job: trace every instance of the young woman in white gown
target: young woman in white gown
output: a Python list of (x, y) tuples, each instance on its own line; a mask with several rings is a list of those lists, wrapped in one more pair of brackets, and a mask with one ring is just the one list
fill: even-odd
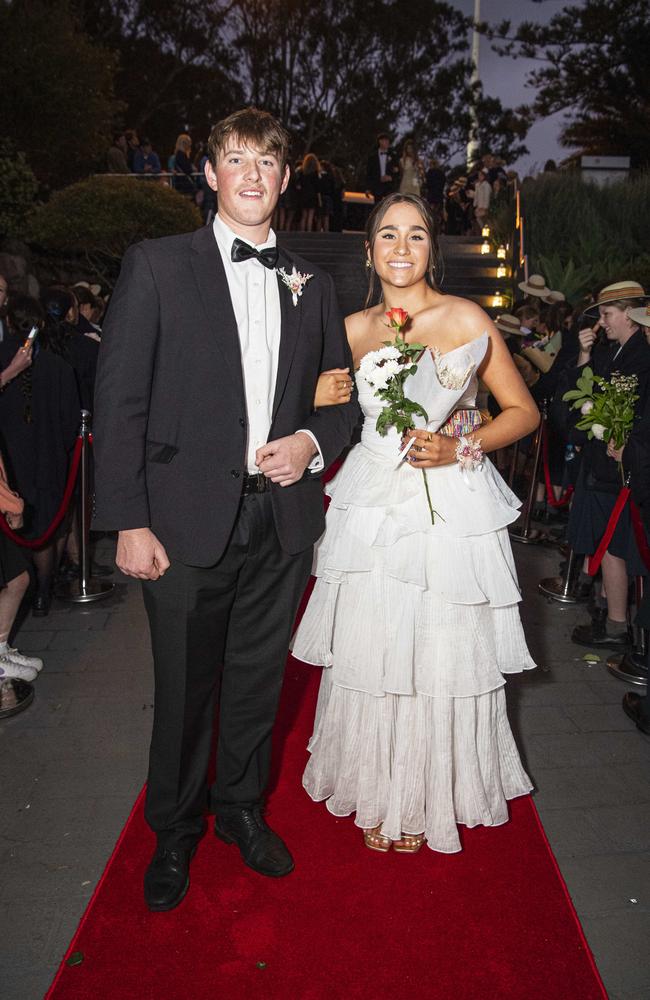
[[(436, 399), (423, 401), (440, 426), (454, 410), (474, 406), (479, 374), (502, 408), (498, 417), (469, 435), (488, 454), (534, 431), (539, 413), (488, 314), (472, 301), (441, 293), (435, 285), (435, 224), (427, 204), (417, 196), (395, 193), (383, 200), (370, 217), (366, 245), (371, 276), (381, 282), (382, 302), (346, 319), (364, 422), (362, 436), (327, 489), (331, 498), (326, 527), (315, 553), (316, 586), (292, 644), (295, 658), (324, 667), (308, 764), (302, 781), (309, 795), (337, 816), (355, 814), (368, 848), (415, 853), (424, 841), (434, 850), (449, 853), (461, 850), (457, 824), (494, 826), (508, 821), (507, 800), (530, 792), (531, 783), (522, 767), (507, 718), (504, 693), (505, 675), (534, 667), (525, 643), (518, 612), (520, 594), (506, 526), (517, 518), (519, 503), (487, 458), (476, 468), (463, 470), (456, 460), (457, 439), (426, 430), (410, 432), (417, 438), (405, 461), (398, 461), (401, 439), (393, 428), (382, 438), (374, 428), (382, 403), (357, 371), (364, 356), (392, 338), (384, 313), (395, 306), (407, 310), (410, 318), (404, 337), (430, 348), (436, 360)], [(432, 524), (423, 481), (424, 468), (436, 517)]]

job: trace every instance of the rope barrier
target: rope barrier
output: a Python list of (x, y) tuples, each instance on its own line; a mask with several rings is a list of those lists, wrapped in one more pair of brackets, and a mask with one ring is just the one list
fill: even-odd
[(26, 539), (12, 530), (4, 517), (0, 515), (0, 528), (4, 534), (20, 547), (36, 550), (45, 546), (50, 540), (60, 525), (68, 510), (75, 487), (81, 458), (83, 441), (82, 435), (80, 433), (75, 443), (68, 476), (62, 500), (51, 524), (43, 534), (35, 539)]
[(589, 575), (595, 575), (609, 546), (619, 520), (628, 500), (630, 500), (630, 510), (631, 520), (637, 546), (642, 559), (646, 567), (650, 572), (650, 550), (638, 507), (631, 498), (631, 491), (629, 486), (624, 486), (619, 493), (602, 538), (594, 555), (589, 557), (588, 568)]
[(545, 421), (543, 424), (543, 468), (546, 492), (546, 501), (549, 507), (557, 509), (565, 507), (570, 501), (574, 492), (574, 487), (570, 484), (559, 498), (555, 498), (551, 481), (548, 457), (548, 449), (547, 426)]

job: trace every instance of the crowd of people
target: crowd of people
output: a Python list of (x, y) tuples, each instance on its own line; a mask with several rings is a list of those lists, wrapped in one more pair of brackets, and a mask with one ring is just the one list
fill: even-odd
[[(0, 712), (9, 713), (30, 702), (33, 692), (31, 686), (42, 666), (41, 658), (26, 656), (8, 643), (29, 586), (31, 613), (38, 618), (48, 616), (56, 581), (78, 576), (79, 551), (77, 517), (78, 500), (73, 498), (54, 533), (50, 529), (61, 509), (83, 408), (92, 412), (95, 379), (105, 302), (99, 285), (80, 282), (71, 287), (53, 286), (44, 289), (38, 299), (24, 294), (9, 294), (9, 278), (0, 272), (0, 508), (6, 525), (34, 547), (24, 547), (5, 531), (0, 531)], [(110, 573), (112, 568), (94, 565), (94, 573)]]
[[(436, 157), (421, 157), (414, 139), (407, 137), (396, 151), (391, 144), (391, 135), (381, 132), (377, 138), (377, 148), (369, 155), (363, 177), (357, 178), (333, 161), (309, 152), (293, 162), (288, 186), (280, 198), (275, 220), (275, 228), (284, 231), (318, 232), (341, 231), (344, 225), (344, 194), (360, 182), (367, 196), (374, 204), (393, 191), (423, 196), (431, 207), (440, 231), (453, 235), (478, 235), (492, 206), (507, 196), (517, 175), (514, 171), (507, 171), (503, 160), (491, 154), (484, 154), (465, 175), (461, 168), (446, 168)], [(194, 144), (189, 133), (179, 133), (174, 150), (164, 165), (147, 137), (140, 138), (134, 128), (117, 133), (107, 155), (108, 173), (159, 179), (196, 202), (207, 223), (217, 211), (215, 192), (206, 183), (204, 172), (208, 147), (202, 142)]]
[[(650, 411), (650, 298), (639, 283), (631, 278), (597, 289), (585, 300), (573, 304), (547, 286), (543, 275), (532, 275), (518, 286), (524, 295), (511, 313), (496, 318), (519, 370), (540, 407), (547, 413), (545, 458), (540, 469), (533, 517), (552, 527), (558, 541), (565, 541), (582, 566), (572, 585), (573, 597), (588, 604), (589, 620), (573, 629), (572, 642), (588, 648), (628, 652), (634, 647), (631, 604), (641, 592), (632, 584), (650, 573), (650, 556), (646, 539), (650, 517), (650, 440), (647, 433)], [(596, 424), (593, 431), (577, 426), (594, 406), (591, 400), (574, 410), (564, 394), (573, 390), (587, 367), (607, 385), (623, 376), (633, 412), (633, 426), (621, 448)], [(647, 682), (647, 653), (645, 663), (638, 659), (628, 675), (634, 684)], [(646, 604), (635, 607), (638, 627), (646, 628), (650, 618)], [(624, 483), (630, 481), (631, 499), (619, 512), (617, 506)], [(637, 695), (627, 694), (624, 703), (630, 715), (638, 715)], [(512, 456), (504, 453), (496, 458), (506, 476)], [(633, 521), (637, 509), (646, 531)], [(592, 562), (599, 549), (602, 557), (599, 568)], [(650, 729), (645, 709), (646, 731)]]

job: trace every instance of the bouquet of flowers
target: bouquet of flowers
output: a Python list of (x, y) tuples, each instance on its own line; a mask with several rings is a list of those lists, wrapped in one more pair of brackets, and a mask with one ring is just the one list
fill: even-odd
[(588, 438), (608, 442), (612, 441), (616, 449), (623, 447), (632, 429), (634, 420), (634, 404), (639, 398), (636, 392), (638, 381), (636, 375), (624, 375), (618, 372), (613, 372), (609, 380), (595, 375), (590, 367), (586, 365), (577, 382), (576, 389), (566, 392), (563, 397), (564, 401), (571, 402), (571, 409), (580, 410), (581, 417), (575, 426), (588, 431)]
[[(374, 389), (375, 395), (385, 403), (376, 421), (376, 430), (384, 437), (391, 426), (401, 434), (414, 427), (414, 416), (418, 415), (428, 423), (428, 414), (422, 405), (408, 398), (403, 390), (406, 379), (417, 371), (418, 364), (414, 359), (426, 349), (421, 343), (407, 343), (401, 334), (409, 319), (408, 311), (400, 308), (393, 308), (386, 313), (389, 328), (395, 331), (395, 341), (385, 341), (383, 347), (365, 355), (360, 364), (359, 375)], [(432, 524), (435, 524), (435, 512), (432, 506), (425, 468), (422, 471)]]

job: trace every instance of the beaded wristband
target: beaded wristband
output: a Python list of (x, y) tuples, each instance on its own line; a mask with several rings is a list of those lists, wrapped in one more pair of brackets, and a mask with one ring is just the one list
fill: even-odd
[(482, 469), (484, 455), (480, 440), (471, 440), (461, 435), (459, 439), (455, 454), (461, 469), (470, 470)]

